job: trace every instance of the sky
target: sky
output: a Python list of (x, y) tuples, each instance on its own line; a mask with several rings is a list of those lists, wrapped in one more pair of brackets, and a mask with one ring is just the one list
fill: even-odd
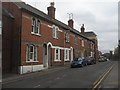
[(61, 21), (66, 24), (68, 24), (69, 17), (68, 13), (72, 13), (73, 14), (74, 26), (75, 29), (80, 31), (81, 24), (85, 24), (85, 31), (92, 31), (96, 33), (97, 34), (98, 42), (98, 49), (104, 53), (111, 51), (109, 50), (114, 50), (115, 47), (117, 47), (118, 41), (118, 1), (120, 0), (41, 0), (21, 0), (33, 6), (47, 14), (47, 7), (50, 6), (50, 2), (55, 2), (56, 13), (55, 17), (56, 19)]

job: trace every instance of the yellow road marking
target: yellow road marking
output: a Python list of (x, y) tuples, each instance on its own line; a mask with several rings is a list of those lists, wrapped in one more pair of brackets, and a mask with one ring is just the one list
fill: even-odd
[[(98, 79), (94, 82), (92, 90), (96, 90), (94, 89), (97, 88), (99, 85), (107, 75), (112, 69), (114, 65), (113, 65), (105, 71)], [(107, 71), (107, 72), (106, 73), (106, 71)]]

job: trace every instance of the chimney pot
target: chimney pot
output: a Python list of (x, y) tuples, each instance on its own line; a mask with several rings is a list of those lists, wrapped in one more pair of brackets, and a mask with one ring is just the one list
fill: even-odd
[(74, 22), (73, 19), (70, 19), (68, 22), (68, 26), (72, 28), (75, 26), (73, 26)]
[(47, 7), (48, 13), (49, 16), (53, 19), (55, 19), (55, 12), (56, 8), (54, 6), (54, 2), (51, 2), (49, 7)]
[(85, 31), (84, 24), (82, 24), (81, 29), (81, 30), (82, 35)]

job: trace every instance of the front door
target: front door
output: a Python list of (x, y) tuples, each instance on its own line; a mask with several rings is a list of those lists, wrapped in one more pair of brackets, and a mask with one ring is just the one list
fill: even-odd
[(44, 67), (48, 67), (47, 54), (47, 44), (44, 44), (43, 47), (43, 65)]

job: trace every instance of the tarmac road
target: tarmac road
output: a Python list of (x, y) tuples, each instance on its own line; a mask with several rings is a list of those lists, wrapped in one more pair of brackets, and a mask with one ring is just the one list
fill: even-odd
[[(47, 74), (39, 75), (39, 73), (37, 74), (33, 77), (34, 76), (27, 78), (25, 78), (25, 77), (10, 83), (3, 84), (2, 88), (91, 88), (93, 87), (96, 80), (105, 72), (106, 72), (106, 70), (114, 64), (116, 64), (116, 62), (112, 61), (109, 61), (105, 62), (97, 62), (97, 64), (91, 65), (86, 66), (82, 68), (69, 68), (71, 67), (64, 69), (53, 72)], [(41, 71), (40, 73), (42, 73)]]

